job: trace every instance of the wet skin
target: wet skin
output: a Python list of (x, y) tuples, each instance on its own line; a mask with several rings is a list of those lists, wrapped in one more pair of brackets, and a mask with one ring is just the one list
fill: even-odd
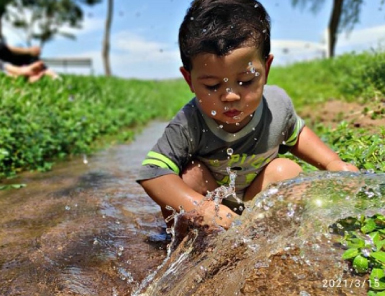
[(269, 55), (266, 60), (262, 58), (260, 52), (254, 47), (242, 47), (232, 51), (227, 55), (223, 56), (219, 56), (209, 53), (200, 54), (192, 59), (192, 68), (189, 73), (184, 67), (180, 69), (192, 92), (194, 92), (201, 108), (204, 113), (215, 120), (219, 125), (223, 125), (223, 129), (228, 132), (236, 132), (242, 129), (251, 119), (252, 115), (259, 105), (262, 99), (263, 88), (267, 81), (270, 66), (273, 60), (273, 56)]

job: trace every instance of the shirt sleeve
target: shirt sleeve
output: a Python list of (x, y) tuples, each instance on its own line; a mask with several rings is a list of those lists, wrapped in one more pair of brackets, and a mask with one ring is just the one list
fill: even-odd
[(193, 141), (188, 130), (183, 125), (170, 123), (166, 128), (163, 134), (156, 144), (148, 153), (141, 166), (137, 180), (138, 181), (155, 178), (163, 175), (172, 174), (180, 175), (183, 169), (191, 158), (192, 154), (192, 143)]
[(292, 102), (290, 98), (287, 102), (288, 102), (287, 107), (287, 113), (286, 122), (285, 126), (287, 127), (285, 131), (284, 132), (284, 140), (282, 144), (280, 145), (279, 150), (279, 154), (283, 154), (287, 152), (297, 143), (300, 133), (305, 125), (305, 123), (303, 119), (299, 116), (296, 113)]

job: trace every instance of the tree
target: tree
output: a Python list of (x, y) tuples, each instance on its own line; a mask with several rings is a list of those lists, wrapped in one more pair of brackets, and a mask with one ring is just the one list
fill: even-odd
[(3, 17), (6, 13), (7, 9), (7, 7), (12, 0), (0, 0), (0, 39), (4, 38), (3, 37), (2, 30), (2, 23)]
[(30, 44), (32, 40), (38, 40), (41, 46), (52, 39), (57, 35), (61, 35), (70, 38), (76, 38), (73, 34), (66, 32), (61, 29), (64, 27), (77, 28), (81, 28), (81, 23), (83, 20), (83, 14), (82, 5), (93, 5), (101, 2), (103, 0), (7, 0), (3, 17), (14, 27), (24, 31), (27, 44)]
[(102, 57), (104, 65), (105, 73), (106, 76), (111, 76), (111, 70), (109, 57), (110, 45), (110, 41), (109, 43), (110, 38), (110, 34), (112, 21), (113, 9), (113, 0), (108, 0), (107, 14), (106, 19), (104, 36), (103, 43)]
[[(360, 10), (365, 0), (332, 0), (333, 4), (328, 26), (327, 30), (328, 34), (327, 33), (328, 55), (329, 57), (333, 57), (335, 54), (335, 47), (337, 40), (338, 33), (344, 31), (350, 32), (359, 21)], [(325, 2), (325, 0), (292, 0), (292, 4), (294, 7), (297, 6), (306, 7), (309, 3), (310, 7), (310, 10), (317, 13), (321, 7)], [(385, 1), (381, 0), (381, 6)]]

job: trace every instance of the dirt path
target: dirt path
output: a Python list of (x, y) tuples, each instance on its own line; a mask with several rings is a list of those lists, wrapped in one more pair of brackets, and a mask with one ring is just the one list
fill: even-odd
[(308, 118), (311, 124), (322, 123), (326, 126), (335, 127), (342, 121), (345, 121), (349, 123), (349, 127), (354, 128), (363, 128), (367, 129), (371, 132), (375, 133), (379, 131), (381, 127), (385, 127), (385, 99), (375, 99), (369, 104), (365, 105), (354, 102), (346, 102), (338, 100), (330, 100), (325, 103), (315, 107), (313, 106), (303, 108), (299, 113), (304, 119)]

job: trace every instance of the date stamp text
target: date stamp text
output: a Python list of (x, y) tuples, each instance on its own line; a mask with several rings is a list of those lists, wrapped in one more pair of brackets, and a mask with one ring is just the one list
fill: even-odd
[(365, 280), (357, 279), (347, 279), (349, 280), (343, 279), (325, 279), (323, 280), (322, 281), (322, 287), (325, 288), (355, 288), (353, 287), (359, 288), (363, 288), (367, 287), (371, 288), (375, 288), (379, 287), (380, 283), (377, 279), (371, 281), (366, 279)]

